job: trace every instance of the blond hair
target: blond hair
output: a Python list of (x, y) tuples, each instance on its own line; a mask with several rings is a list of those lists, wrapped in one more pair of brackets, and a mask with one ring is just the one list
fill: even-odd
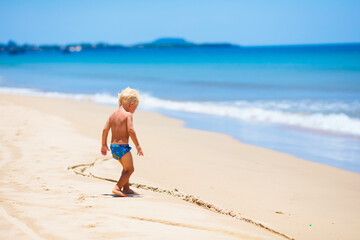
[(121, 91), (122, 92), (118, 94), (119, 101), (118, 99), (119, 106), (126, 102), (128, 103), (131, 102), (135, 102), (137, 105), (139, 102), (139, 91), (138, 91), (134, 89), (129, 88), (131, 87), (127, 87), (127, 88)]

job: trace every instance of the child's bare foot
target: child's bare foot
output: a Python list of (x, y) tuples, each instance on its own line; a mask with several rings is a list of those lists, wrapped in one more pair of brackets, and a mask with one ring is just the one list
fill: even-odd
[(123, 193), (123, 192), (118, 189), (120, 188), (114, 187), (112, 191), (113, 194), (116, 195), (123, 197), (127, 197), (127, 195)]
[(138, 193), (129, 188), (125, 188), (127, 189), (123, 188), (123, 193), (130, 194), (138, 194)]

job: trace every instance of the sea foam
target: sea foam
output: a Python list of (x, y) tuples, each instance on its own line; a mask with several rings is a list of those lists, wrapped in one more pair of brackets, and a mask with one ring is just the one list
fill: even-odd
[[(324, 131), (328, 131), (345, 134), (360, 135), (360, 119), (354, 117), (350, 117), (342, 112), (337, 112), (340, 110), (348, 109), (355, 111), (360, 109), (360, 102), (351, 103), (352, 107), (345, 103), (340, 102), (327, 104), (323, 102), (310, 105), (308, 101), (296, 103), (292, 102), (274, 101), (270, 102), (250, 102), (246, 101), (228, 102), (211, 102), (173, 101), (156, 98), (148, 95), (144, 97), (144, 100), (142, 104), (143, 108), (154, 109), (159, 108), (163, 109), (205, 114), (228, 117), (246, 121), (251, 121), (264, 122), (276, 124), (282, 124)], [(303, 111), (294, 112), (294, 109), (302, 110), (307, 109), (307, 112)]]
[[(360, 112), (360, 102), (354, 102), (350, 103), (338, 102), (327, 103), (325, 102), (312, 102), (308, 100), (300, 101), (256, 101), (214, 102), (176, 101), (163, 99), (152, 96), (148, 94), (143, 94), (141, 101), (141, 109), (149, 111), (159, 109), (171, 110), (210, 115), (227, 117), (237, 119), (244, 121), (269, 123), (276, 124), (282, 124), (297, 127), (301, 127), (315, 130), (354, 135), (360, 136), (360, 119), (356, 117), (351, 117), (343, 112)], [(9, 88), (1, 87), (0, 93), (20, 94), (23, 95), (80, 100), (87, 101), (116, 106), (118, 101), (117, 96), (111, 95), (106, 93), (88, 94), (73, 94), (54, 92), (44, 92), (33, 89), (19, 88)]]

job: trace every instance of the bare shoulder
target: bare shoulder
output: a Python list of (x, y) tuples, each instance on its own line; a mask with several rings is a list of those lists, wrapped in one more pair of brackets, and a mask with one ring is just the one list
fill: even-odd
[(132, 118), (132, 114), (128, 112), (124, 111), (120, 111), (122, 110), (118, 109), (109, 116), (109, 121), (112, 122), (121, 122), (129, 118)]
[(116, 118), (117, 112), (117, 111), (113, 112), (109, 117), (110, 122), (112, 118), (113, 119), (115, 116)]
[(129, 112), (126, 112), (126, 115), (127, 119), (132, 119), (133, 118), (133, 114)]
[(114, 112), (109, 116), (108, 121), (109, 121), (111, 125), (115, 123), (113, 122), (117, 122), (117, 120), (121, 115), (121, 114), (118, 110)]

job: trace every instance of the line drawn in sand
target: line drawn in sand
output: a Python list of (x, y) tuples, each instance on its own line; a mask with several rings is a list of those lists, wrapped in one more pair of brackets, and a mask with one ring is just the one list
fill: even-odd
[[(129, 183), (129, 185), (140, 189), (152, 191), (157, 193), (161, 193), (170, 195), (174, 197), (179, 198), (187, 202), (195, 204), (205, 209), (213, 212), (231, 217), (254, 225), (264, 229), (270, 232), (288, 239), (294, 240), (295, 239), (266, 226), (263, 224), (255, 221), (243, 216), (239, 213), (237, 213), (231, 210), (225, 209), (215, 205), (202, 200), (200, 198), (190, 194), (181, 193), (177, 189), (171, 190), (164, 189), (157, 187), (149, 186), (145, 184), (135, 183)], [(95, 165), (113, 158), (97, 158), (94, 162), (86, 164), (80, 164), (68, 167), (68, 170), (72, 170), (76, 174), (88, 177), (91, 177), (116, 183), (117, 181), (113, 179), (97, 176), (91, 173), (90, 169)]]

